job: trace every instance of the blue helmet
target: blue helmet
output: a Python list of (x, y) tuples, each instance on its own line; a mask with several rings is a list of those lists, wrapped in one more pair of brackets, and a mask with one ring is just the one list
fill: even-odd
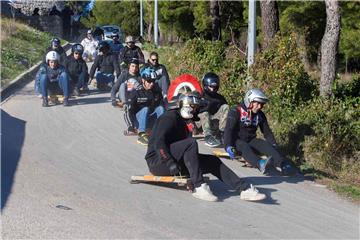
[(71, 50), (73, 54), (74, 53), (77, 52), (81, 54), (83, 54), (84, 50), (84, 47), (80, 44), (78, 43), (73, 45)]
[(54, 48), (58, 48), (59, 47), (61, 43), (59, 38), (53, 38), (51, 41), (51, 46)]
[(155, 81), (157, 77), (156, 71), (152, 68), (150, 67), (146, 67), (142, 69), (140, 73), (141, 77), (146, 80)]

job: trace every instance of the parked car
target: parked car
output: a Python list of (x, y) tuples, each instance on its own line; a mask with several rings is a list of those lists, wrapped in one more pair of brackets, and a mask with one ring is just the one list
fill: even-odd
[(122, 31), (120, 27), (116, 25), (105, 25), (100, 27), (104, 30), (104, 40), (112, 40), (111, 36), (114, 34), (118, 34), (120, 42), (124, 43), (124, 36)]

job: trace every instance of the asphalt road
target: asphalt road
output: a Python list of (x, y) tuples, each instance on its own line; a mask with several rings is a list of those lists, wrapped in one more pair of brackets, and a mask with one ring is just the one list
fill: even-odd
[[(213, 191), (221, 200), (220, 202), (206, 202), (194, 198), (186, 190), (146, 184), (129, 184), (130, 175), (148, 173), (144, 157), (146, 148), (136, 143), (136, 137), (126, 137), (122, 135), (125, 125), (123, 121), (122, 111), (111, 106), (108, 93), (99, 93), (92, 91), (90, 95), (72, 99), (70, 108), (59, 105), (46, 108), (41, 107), (41, 100), (33, 94), (33, 81), (1, 104), (2, 156), (2, 239), (26, 238), (31, 239), (78, 239), (82, 238), (103, 239), (123, 238), (156, 239), (172, 238), (193, 239), (354, 239), (359, 239), (359, 206), (339, 197), (324, 187), (302, 177), (263, 176), (255, 169), (242, 167), (240, 163), (226, 160), (226, 164), (239, 174), (255, 184), (261, 192), (265, 192), (269, 199), (260, 203), (253, 203), (239, 200), (239, 192), (232, 192), (223, 184), (211, 176), (209, 184)], [(199, 141), (200, 152), (207, 153), (212, 152)]]

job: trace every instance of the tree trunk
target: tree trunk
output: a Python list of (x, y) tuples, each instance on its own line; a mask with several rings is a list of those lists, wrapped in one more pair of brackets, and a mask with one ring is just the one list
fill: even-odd
[(324, 35), (321, 44), (321, 70), (320, 91), (320, 95), (324, 97), (328, 97), (332, 95), (332, 91), (331, 87), (334, 80), (336, 76), (336, 62), (337, 50), (339, 38), (340, 26), (340, 22), (339, 5), (337, 0), (325, 0), (327, 20), (326, 21), (326, 27)]
[(153, 36), (152, 31), (153, 31), (152, 27), (152, 23), (149, 23), (148, 28), (147, 40), (148, 42), (152, 42), (153, 38)]
[(210, 0), (210, 11), (212, 22), (212, 40), (221, 40), (221, 28), (220, 15), (219, 6), (219, 2), (215, 0)]
[(272, 40), (275, 36), (276, 34), (279, 30), (279, 15), (277, 3), (275, 0), (268, 0), (264, 1), (260, 1), (261, 12), (262, 24), (262, 31), (264, 36), (264, 40), (263, 44), (262, 49), (266, 49), (270, 44)]

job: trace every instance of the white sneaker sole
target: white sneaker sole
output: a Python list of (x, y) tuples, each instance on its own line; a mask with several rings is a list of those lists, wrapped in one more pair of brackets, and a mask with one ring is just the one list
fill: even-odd
[(210, 198), (212, 199), (208, 198), (204, 198), (199, 196), (195, 194), (192, 194), (192, 196), (198, 199), (211, 202), (217, 202), (218, 200), (218, 198)]

